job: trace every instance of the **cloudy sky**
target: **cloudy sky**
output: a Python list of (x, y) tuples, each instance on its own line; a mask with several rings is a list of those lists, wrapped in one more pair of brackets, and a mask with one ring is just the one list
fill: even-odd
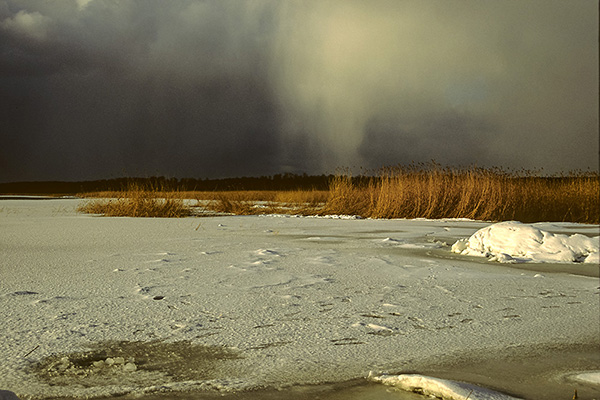
[(579, 169), (598, 169), (598, 2), (594, 0), (368, 0), (252, 0), (0, 0), (0, 181), (43, 180), (76, 180), (155, 175), (202, 178), (267, 175), (285, 172), (317, 174), (335, 172), (337, 167), (373, 168), (433, 160), (445, 165), (501, 166), (507, 168), (543, 169), (549, 173)]

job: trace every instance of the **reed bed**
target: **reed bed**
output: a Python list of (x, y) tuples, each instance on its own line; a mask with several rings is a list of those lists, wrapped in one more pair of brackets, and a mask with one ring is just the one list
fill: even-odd
[(339, 175), (332, 180), (330, 187), (330, 196), (322, 212), (326, 214), (353, 214), (368, 218), (464, 218), (489, 221), (518, 220), (523, 222), (560, 221), (591, 223), (600, 223), (600, 179), (597, 173), (575, 172), (560, 176), (542, 177), (528, 171), (508, 172), (498, 168), (487, 169), (474, 167), (463, 169), (443, 168), (434, 164), (383, 169), (377, 177), (354, 179), (348, 175)]
[[(326, 202), (329, 192), (316, 190), (260, 191), (173, 191), (129, 185), (127, 189), (122, 191), (110, 191), (79, 193), (80, 197), (89, 199), (78, 208), (78, 212), (116, 216), (149, 217), (181, 217), (195, 214), (217, 213), (243, 215), (272, 214), (272, 213), (285, 214), (314, 215), (318, 214)], [(188, 200), (197, 200), (195, 205)], [(198, 209), (202, 209), (202, 213), (194, 212)]]
[(104, 192), (85, 194), (81, 195), (84, 197), (102, 197), (85, 201), (77, 209), (78, 212), (111, 216), (148, 217), (157, 217), (170, 218), (185, 217), (191, 215), (192, 211), (178, 192), (174, 191), (166, 191), (155, 188), (148, 188), (134, 184), (130, 184), (125, 190), (113, 192)]
[[(152, 217), (182, 217), (198, 213), (194, 210), (202, 209), (203, 213), (220, 213), (250, 215), (275, 213), (284, 214), (317, 215), (337, 214), (356, 215), (366, 218), (430, 218), (462, 218), (491, 221), (518, 220), (523, 222), (562, 221), (600, 224), (600, 177), (598, 173), (574, 172), (557, 176), (544, 176), (528, 171), (511, 172), (498, 168), (445, 168), (433, 163), (384, 168), (375, 176), (353, 177), (349, 174), (339, 174), (331, 179), (328, 191), (319, 190), (249, 191), (174, 191), (131, 185), (122, 191), (86, 193), (79, 196), (94, 198), (79, 207), (80, 212), (117, 216)], [(192, 206), (189, 199), (196, 200), (196, 204)]]
[[(329, 193), (328, 191), (309, 190), (296, 190), (292, 191), (224, 191), (211, 193), (203, 192), (196, 195), (199, 204), (206, 203), (205, 208), (215, 212), (242, 215), (271, 214), (282, 214), (315, 215), (321, 211), (327, 200)], [(205, 200), (209, 200), (207, 204)]]

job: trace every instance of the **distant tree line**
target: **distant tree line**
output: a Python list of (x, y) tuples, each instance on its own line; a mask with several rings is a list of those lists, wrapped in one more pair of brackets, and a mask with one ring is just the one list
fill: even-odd
[(103, 180), (68, 182), (62, 181), (47, 181), (0, 183), (0, 194), (71, 194), (102, 191), (117, 191), (125, 189), (132, 184), (140, 186), (164, 190), (197, 191), (222, 191), (245, 190), (328, 190), (333, 175), (314, 175), (285, 173), (270, 176), (211, 179), (152, 177), (134, 177)]

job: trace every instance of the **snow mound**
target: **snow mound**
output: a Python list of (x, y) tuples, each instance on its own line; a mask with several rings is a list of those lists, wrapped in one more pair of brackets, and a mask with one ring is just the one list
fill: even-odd
[(485, 388), (470, 384), (414, 374), (402, 374), (400, 375), (391, 375), (369, 376), (371, 381), (394, 387), (401, 390), (410, 391), (445, 400), (515, 400), (517, 398)]
[(587, 372), (583, 372), (573, 375), (570, 377), (573, 381), (594, 386), (600, 387), (600, 371), (591, 371)]
[(575, 234), (570, 236), (562, 234), (555, 234), (539, 229), (533, 226), (514, 221), (492, 224), (475, 232), (470, 238), (458, 240), (452, 247), (452, 252), (468, 255), (488, 257), (490, 261), (497, 261), (506, 263), (527, 262), (552, 263), (599, 263), (600, 236), (592, 238), (581, 234)]

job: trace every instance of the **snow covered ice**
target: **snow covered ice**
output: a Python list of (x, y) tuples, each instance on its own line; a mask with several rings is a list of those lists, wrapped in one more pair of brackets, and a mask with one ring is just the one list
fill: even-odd
[[(76, 214), (77, 199), (38, 201), (0, 200), (0, 359), (0, 389), (11, 391), (22, 399), (39, 399), (63, 396), (88, 397), (204, 390), (226, 392), (348, 381), (359, 378), (403, 375), (404, 371), (441, 375), (449, 382), (462, 380), (503, 391), (514, 397), (532, 398), (532, 384), (541, 399), (576, 386), (581, 398), (600, 398), (600, 358), (596, 353), (599, 309), (598, 267), (586, 261), (597, 252), (598, 226), (566, 223), (531, 224), (531, 236), (549, 244), (561, 243), (573, 256), (571, 262), (552, 253), (522, 252), (509, 239), (507, 226), (523, 229), (529, 225), (513, 223), (506, 225), (464, 220), (382, 220), (264, 216), (163, 219), (111, 218)], [(451, 252), (452, 244), (473, 237), (476, 232), (488, 232), (480, 255), (505, 254), (517, 260), (532, 259), (534, 263), (505, 264)], [(519, 379), (536, 369), (526, 384)], [(489, 238), (505, 240), (504, 248)]]

